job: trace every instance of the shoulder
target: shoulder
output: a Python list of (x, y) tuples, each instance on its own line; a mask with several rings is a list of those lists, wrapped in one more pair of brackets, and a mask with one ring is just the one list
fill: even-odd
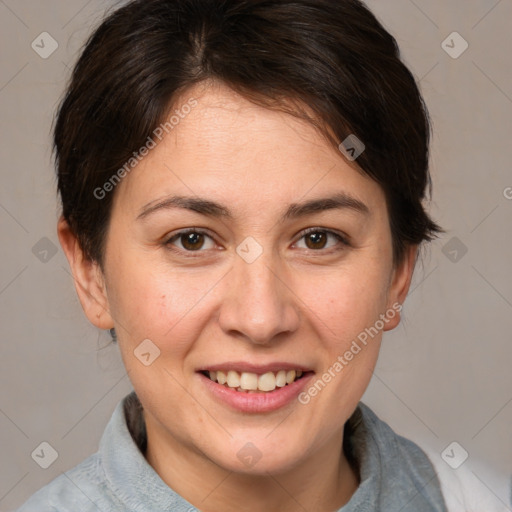
[(361, 402), (349, 421), (349, 435), (348, 446), (359, 467), (361, 496), (353, 499), (361, 501), (364, 494), (362, 490), (366, 489), (364, 504), (368, 503), (372, 506), (367, 510), (401, 510), (405, 512), (447, 512), (436, 473), (427, 455), (413, 442), (395, 433), (390, 426), (379, 418), (368, 406)]
[(114, 466), (114, 472), (122, 466), (130, 452), (137, 449), (134, 445), (126, 428), (123, 406), (127, 397), (117, 404), (103, 433), (98, 451), (88, 457), (71, 469), (64, 472), (30, 497), (16, 512), (90, 512), (124, 510), (118, 494), (124, 490), (122, 474), (119, 478), (121, 484), (116, 487), (111, 485), (111, 478), (107, 477), (108, 466)]
[(102, 470), (97, 452), (90, 456), (69, 471), (63, 473), (34, 494), (19, 508), (14, 512), (96, 512), (100, 509), (97, 502), (103, 485), (101, 475)]
[(468, 461), (454, 469), (441, 457), (441, 450), (436, 450), (426, 442), (419, 441), (415, 442), (395, 433), (388, 424), (383, 421), (365, 404), (360, 403), (360, 408), (366, 424), (373, 435), (386, 443), (385, 453), (387, 459), (399, 461), (403, 471), (409, 473), (412, 480), (416, 485), (421, 486), (429, 482), (436, 483), (435, 487), (440, 490), (448, 512), (510, 512), (511, 510), (507, 504), (510, 497), (510, 477), (503, 475), (495, 475), (494, 481), (485, 483), (477, 474), (490, 473), (487, 468), (481, 468), (477, 471), (476, 461)]

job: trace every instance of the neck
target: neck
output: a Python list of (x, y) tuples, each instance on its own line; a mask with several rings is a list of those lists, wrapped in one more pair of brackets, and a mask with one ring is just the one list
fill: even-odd
[(268, 512), (296, 512), (300, 510), (315, 512), (336, 511), (348, 502), (359, 485), (359, 477), (356, 469), (351, 466), (343, 450), (343, 429), (330, 438), (318, 451), (300, 461), (292, 467), (278, 474), (266, 472), (262, 475), (236, 473), (222, 468), (193, 447), (177, 440), (164, 430), (144, 411), (147, 430), (147, 444), (146, 459), (164, 482), (181, 496), (200, 510), (211, 512), (222, 510), (224, 512), (237, 512), (241, 509), (247, 512), (254, 512), (264, 510)]

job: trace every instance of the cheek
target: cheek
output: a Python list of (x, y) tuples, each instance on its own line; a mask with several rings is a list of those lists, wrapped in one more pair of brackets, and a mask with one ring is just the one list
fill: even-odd
[[(170, 349), (175, 353), (183, 350), (201, 327), (199, 319), (194, 314), (208, 290), (204, 277), (195, 279), (189, 274), (178, 274), (153, 267), (149, 269), (140, 265), (131, 265), (127, 262), (118, 266), (112, 276), (111, 285), (112, 293), (108, 292), (112, 315), (125, 332), (124, 343), (132, 346), (136, 345), (144, 339), (149, 338), (162, 348)], [(172, 347), (166, 342), (172, 339)]]
[[(327, 335), (335, 338), (337, 344), (344, 345), (353, 339), (366, 328), (374, 324), (386, 307), (387, 277), (382, 269), (357, 269), (341, 269), (335, 274), (318, 279), (302, 289), (302, 296), (309, 297), (303, 301), (315, 312), (320, 321), (319, 325)], [(312, 288), (318, 291), (312, 294)]]

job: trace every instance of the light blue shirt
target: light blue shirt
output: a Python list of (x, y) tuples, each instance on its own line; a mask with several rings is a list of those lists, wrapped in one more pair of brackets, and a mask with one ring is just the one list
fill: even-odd
[[(197, 512), (197, 509), (166, 485), (146, 460), (139, 446), (143, 445), (144, 431), (137, 443), (132, 437), (125, 414), (125, 407), (133, 407), (139, 401), (133, 391), (118, 403), (100, 441), (99, 450), (72, 469), (62, 474), (33, 495), (17, 512)], [(447, 512), (438, 478), (428, 457), (416, 444), (396, 434), (363, 403), (359, 403), (358, 407), (347, 423), (345, 429), (345, 443), (348, 450), (347, 456), (359, 467), (360, 484), (350, 501), (337, 512)], [(131, 411), (131, 418), (134, 414), (139, 414), (137, 408)]]

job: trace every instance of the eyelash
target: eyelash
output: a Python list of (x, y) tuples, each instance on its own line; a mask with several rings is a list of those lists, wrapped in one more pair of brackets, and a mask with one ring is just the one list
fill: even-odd
[[(351, 246), (347, 238), (333, 231), (316, 227), (312, 228), (308, 228), (302, 232), (296, 243), (301, 240), (306, 236), (312, 233), (324, 233), (328, 235), (332, 235), (337, 241), (341, 243), (341, 247), (326, 249), (306, 249), (313, 253), (330, 253), (340, 251)], [(178, 239), (182, 236), (192, 233), (204, 235), (212, 239), (213, 241), (213, 237), (208, 232), (201, 229), (189, 228), (176, 233), (163, 244), (172, 251), (188, 255), (185, 257), (198, 257), (193, 253), (200, 253), (205, 251), (200, 249), (193, 251), (173, 247), (172, 242)]]

